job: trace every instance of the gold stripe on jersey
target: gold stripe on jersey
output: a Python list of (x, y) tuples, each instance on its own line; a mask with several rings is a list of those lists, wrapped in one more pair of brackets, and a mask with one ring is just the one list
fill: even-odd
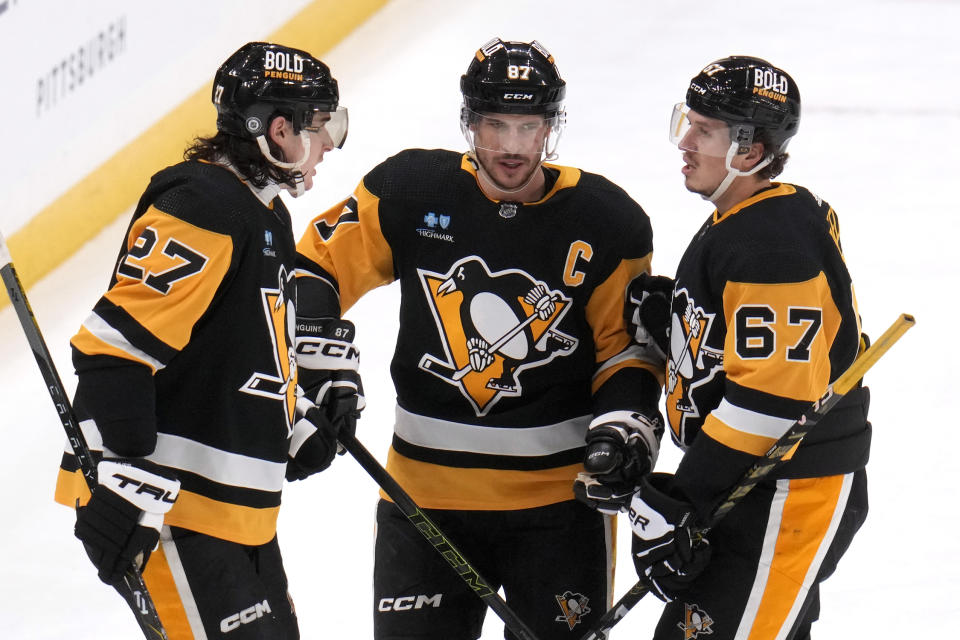
[[(762, 455), (794, 424), (793, 420), (778, 418), (739, 407), (724, 399), (705, 419), (703, 432), (727, 446), (754, 455)], [(783, 459), (788, 460), (792, 455), (792, 449)]]
[[(612, 274), (593, 291), (586, 305), (585, 313), (588, 324), (592, 327), (597, 362), (601, 367), (597, 372), (592, 382), (592, 392), (596, 392), (615, 372), (628, 367), (638, 367), (650, 371), (662, 385), (664, 378), (662, 366), (646, 362), (634, 357), (630, 349), (630, 338), (623, 316), (623, 308), (625, 292), (630, 281), (642, 272), (650, 272), (652, 253), (640, 258), (622, 260)], [(605, 366), (606, 362), (616, 358), (618, 354), (630, 355), (630, 359), (617, 362), (611, 366)]]
[(771, 198), (789, 195), (796, 193), (796, 189), (793, 185), (785, 183), (774, 183), (776, 186), (770, 189), (764, 190), (737, 204), (720, 216), (715, 209), (713, 213), (713, 221), (715, 225), (744, 209), (758, 202)]
[(826, 276), (822, 271), (817, 276), (804, 282), (775, 284), (728, 282), (723, 293), (724, 312), (728, 328), (724, 345), (724, 369), (729, 380), (745, 387), (774, 395), (813, 402), (820, 396), (829, 384), (831, 375), (829, 352), (841, 324), (842, 317), (833, 300)]
[[(260, 545), (270, 541), (275, 535), (279, 507), (254, 508), (218, 501), (192, 492), (181, 490), (178, 499), (164, 519), (165, 524), (185, 528), (246, 545)], [(79, 499), (80, 506), (84, 506), (91, 497), (81, 471), (69, 472), (61, 468), (58, 472), (54, 501), (73, 508)]]
[(83, 353), (90, 355), (106, 355), (134, 361), (148, 366), (154, 374), (165, 365), (155, 358), (135, 347), (116, 329), (112, 327), (93, 312), (84, 322), (77, 334), (71, 340), (71, 344)]
[(165, 524), (203, 532), (208, 535), (247, 545), (259, 545), (268, 543), (276, 534), (276, 525), (280, 507), (254, 508), (222, 502), (194, 493), (181, 490), (178, 498), (174, 506), (164, 519)]
[[(117, 271), (117, 283), (103, 296), (125, 310), (144, 328), (168, 345), (179, 351), (188, 342), (195, 323), (206, 310), (230, 265), (233, 251), (232, 237), (195, 226), (151, 206), (132, 225), (127, 238), (127, 254)], [(154, 246), (146, 246), (151, 237), (155, 239)], [(203, 277), (195, 277), (203, 272)]]
[(852, 481), (852, 474), (825, 477), (787, 480), (779, 480), (768, 524), (757, 575), (736, 636), (736, 640), (765, 640), (782, 637), (793, 625), (809, 589), (813, 585), (825, 555), (832, 542), (844, 510)]
[[(176, 527), (181, 527), (241, 544), (257, 545), (269, 543), (277, 533), (277, 516), (281, 507), (268, 507), (262, 508), (246, 507), (205, 497), (199, 494), (181, 490), (176, 502), (164, 518), (164, 523)], [(54, 494), (54, 500), (67, 507), (74, 507), (79, 499), (80, 506), (86, 505), (91, 495), (81, 471), (70, 472), (60, 468), (57, 473), (57, 484)]]
[[(572, 487), (577, 474), (584, 469), (581, 463), (542, 470), (526, 471), (450, 467), (418, 461), (399, 454), (391, 447), (388, 453), (387, 470), (421, 508), (463, 510), (511, 510), (531, 508), (574, 499)], [(381, 490), (381, 497), (388, 500), (388, 496)]]
[[(365, 292), (389, 283), (394, 279), (392, 250), (383, 235), (378, 211), (380, 199), (369, 191), (361, 181), (352, 198), (339, 203), (313, 220), (307, 231), (297, 245), (298, 252), (321, 267), (336, 280), (339, 290), (341, 314), (345, 313)], [(325, 240), (318, 229), (318, 224), (331, 231)], [(356, 202), (356, 216), (351, 215), (351, 199)], [(341, 221), (346, 215), (350, 221)], [(302, 270), (297, 274), (312, 275), (317, 274), (304, 274)]]

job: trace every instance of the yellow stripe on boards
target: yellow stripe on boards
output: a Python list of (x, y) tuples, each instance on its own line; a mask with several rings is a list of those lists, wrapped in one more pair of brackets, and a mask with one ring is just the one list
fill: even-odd
[[(180, 161), (184, 150), (197, 135), (212, 135), (215, 131), (215, 111), (210, 98), (211, 86), (205, 85), (111, 157), (79, 181), (7, 239), (8, 245), (20, 280), (27, 289), (53, 270), (122, 214), (134, 206), (154, 173), (164, 167)], [(321, 58), (389, 0), (353, 0), (346, 2), (331, 0), (314, 0), (266, 40), (306, 50)], [(6, 296), (0, 296), (0, 308), (10, 303)], [(231, 53), (232, 49), (223, 53), (223, 60)], [(211, 80), (215, 68), (210, 68)]]

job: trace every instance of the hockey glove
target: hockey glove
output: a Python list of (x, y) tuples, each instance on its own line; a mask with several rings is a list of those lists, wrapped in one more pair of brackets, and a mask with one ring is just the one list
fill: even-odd
[(688, 502), (670, 494), (669, 487), (673, 478), (672, 474), (654, 473), (645, 478), (630, 504), (629, 518), (633, 532), (632, 550), (635, 567), (642, 582), (659, 598), (665, 602), (670, 602), (681, 592), (687, 589), (708, 564), (710, 556), (709, 542), (696, 530), (694, 509)]
[(650, 361), (661, 366), (665, 363), (669, 350), (670, 311), (673, 296), (674, 280), (664, 276), (653, 276), (642, 272), (628, 285), (624, 314), (624, 319), (636, 345), (640, 346)]
[(74, 535), (81, 540), (90, 559), (97, 568), (99, 578), (107, 584), (116, 585), (132, 563), (142, 569), (157, 544), (164, 517), (173, 505), (181, 485), (168, 470), (144, 459), (104, 459), (97, 466), (98, 482), (86, 506), (78, 508)]
[(626, 509), (642, 478), (651, 471), (655, 464), (659, 449), (659, 441), (663, 431), (663, 421), (659, 414), (651, 418), (636, 412), (619, 411), (604, 414), (593, 419), (586, 436), (587, 445), (584, 463), (584, 472), (579, 473), (574, 485), (575, 497), (589, 506), (603, 513), (612, 515)]
[(302, 396), (318, 407), (328, 422), (335, 423), (337, 432), (344, 429), (351, 434), (355, 433), (356, 421), (365, 405), (362, 385), (359, 374), (359, 352), (353, 343), (355, 328), (351, 322), (337, 318), (297, 318), (296, 356), (298, 369), (298, 383), (302, 390)]
[(291, 481), (302, 480), (329, 467), (339, 449), (338, 437), (347, 422), (343, 420), (332, 421), (328, 419), (324, 411), (304, 398), (299, 398), (297, 405), (297, 417), (290, 443), (286, 473), (286, 480)]

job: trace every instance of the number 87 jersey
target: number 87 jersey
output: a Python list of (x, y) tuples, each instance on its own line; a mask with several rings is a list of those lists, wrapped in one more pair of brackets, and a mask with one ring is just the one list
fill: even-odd
[[(725, 472), (708, 480), (718, 490), (731, 485), (758, 455), (762, 455), (856, 358), (860, 345), (860, 324), (852, 284), (842, 253), (836, 215), (831, 207), (802, 187), (777, 182), (719, 216), (715, 211), (689, 245), (678, 266), (671, 313), (670, 349), (666, 380), (666, 415), (675, 441), (686, 450), (698, 439), (709, 439), (687, 454), (708, 457)], [(844, 473), (864, 465), (869, 447), (869, 425), (866, 421), (866, 390), (856, 389), (812, 432), (777, 477), (809, 477)], [(689, 470), (694, 461), (684, 461)]]

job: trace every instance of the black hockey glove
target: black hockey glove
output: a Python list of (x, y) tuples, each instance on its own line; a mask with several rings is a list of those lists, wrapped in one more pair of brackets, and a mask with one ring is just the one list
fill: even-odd
[(351, 322), (337, 318), (297, 318), (296, 356), (298, 369), (298, 383), (302, 391), (302, 396), (318, 407), (328, 422), (335, 424), (337, 433), (344, 429), (351, 434), (355, 433), (356, 423), (365, 404), (362, 385), (359, 374), (359, 352), (353, 343), (355, 328)]
[(681, 592), (687, 589), (709, 563), (710, 547), (708, 541), (699, 534), (695, 522), (695, 512), (692, 506), (682, 498), (672, 496), (669, 489), (673, 478), (673, 474), (653, 473), (644, 479), (639, 490), (633, 498), (628, 512), (633, 534), (632, 553), (635, 567), (642, 582), (659, 598), (665, 602), (670, 602)]
[(628, 286), (624, 311), (624, 319), (636, 345), (640, 346), (651, 361), (658, 364), (665, 363), (669, 350), (670, 313), (673, 296), (674, 280), (668, 277), (641, 273)]
[(663, 421), (659, 413), (651, 418), (636, 412), (619, 411), (603, 414), (593, 420), (586, 435), (587, 446), (584, 463), (584, 472), (579, 473), (574, 485), (575, 497), (589, 506), (603, 513), (613, 515), (627, 508), (643, 477), (653, 469), (658, 454), (660, 438), (663, 432)]
[(338, 451), (338, 437), (342, 429), (351, 423), (342, 419), (334, 421), (329, 420), (324, 411), (304, 398), (299, 398), (297, 406), (297, 417), (290, 443), (286, 473), (286, 480), (291, 481), (302, 480), (329, 467)]
[(145, 459), (108, 459), (101, 460), (97, 467), (98, 481), (86, 506), (78, 508), (74, 535), (81, 540), (90, 559), (97, 568), (99, 578), (107, 584), (116, 585), (131, 564), (143, 567), (157, 544), (164, 517), (173, 505), (179, 492), (180, 484), (169, 471)]

